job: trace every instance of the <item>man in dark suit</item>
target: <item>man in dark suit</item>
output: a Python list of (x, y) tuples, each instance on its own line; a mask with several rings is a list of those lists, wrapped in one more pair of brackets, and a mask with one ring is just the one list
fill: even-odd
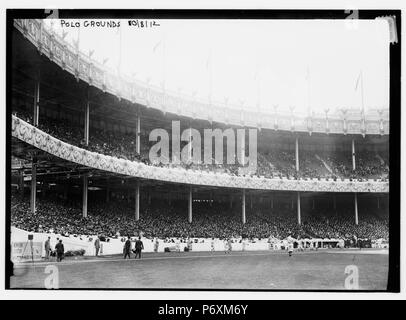
[(58, 240), (60, 241), (56, 244), (55, 248), (57, 255), (57, 261), (59, 262), (63, 259), (64, 251), (64, 245), (62, 244), (62, 240)]
[(127, 255), (130, 260), (131, 245), (131, 241), (129, 236), (124, 245), (124, 259), (126, 259)]
[(141, 252), (144, 248), (143, 243), (141, 240), (141, 237), (139, 237), (137, 241), (136, 239), (135, 246), (135, 258), (136, 260), (138, 254), (139, 258), (140, 260), (141, 258)]

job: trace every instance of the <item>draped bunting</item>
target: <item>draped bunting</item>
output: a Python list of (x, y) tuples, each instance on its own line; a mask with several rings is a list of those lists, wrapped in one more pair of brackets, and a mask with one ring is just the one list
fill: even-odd
[(28, 123), (13, 115), (12, 118), (12, 136), (43, 151), (65, 160), (92, 168), (124, 175), (147, 179), (176, 183), (207, 186), (268, 190), (291, 191), (332, 192), (354, 192), (385, 193), (389, 193), (389, 182), (369, 180), (365, 181), (359, 181), (339, 180), (335, 181), (322, 179), (298, 180), (274, 178), (235, 176), (224, 173), (218, 173), (184, 169), (185, 168), (171, 168), (151, 166), (143, 163), (121, 159), (93, 152), (71, 145), (56, 138), (42, 131)]

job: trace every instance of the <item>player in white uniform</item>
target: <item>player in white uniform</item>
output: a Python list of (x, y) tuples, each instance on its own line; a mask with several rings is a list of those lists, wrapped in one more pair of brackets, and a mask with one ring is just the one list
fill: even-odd
[(214, 238), (212, 238), (211, 243), (211, 252), (214, 252), (215, 251), (215, 247)]
[(289, 256), (292, 256), (293, 251), (293, 247), (294, 237), (293, 239), (290, 235), (287, 237), (288, 245), (288, 250)]

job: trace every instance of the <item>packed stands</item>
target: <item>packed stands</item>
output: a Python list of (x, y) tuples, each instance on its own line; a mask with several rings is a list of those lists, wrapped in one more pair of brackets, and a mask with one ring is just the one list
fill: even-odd
[(76, 202), (67, 203), (56, 197), (49, 196), (38, 201), (36, 215), (29, 212), (29, 200), (13, 194), (11, 204), (11, 222), (13, 226), (32, 232), (51, 232), (63, 235), (102, 235), (106, 237), (114, 237), (132, 235), (142, 232), (144, 236), (150, 238), (157, 237), (163, 239), (173, 237), (184, 238), (193, 237), (226, 239), (230, 237), (237, 238), (241, 237), (250, 238), (272, 238), (284, 239), (290, 235), (296, 238), (319, 238), (326, 239), (341, 238), (346, 239), (354, 237), (372, 239), (389, 239), (388, 219), (375, 214), (363, 215), (358, 225), (354, 224), (353, 216), (346, 212), (337, 212), (333, 214), (321, 211), (311, 212), (303, 217), (302, 225), (298, 224), (294, 213), (288, 209), (262, 210), (254, 210), (248, 215), (246, 224), (242, 224), (238, 210), (232, 210), (219, 204), (195, 204), (193, 222), (189, 223), (187, 219), (187, 208), (179, 204), (170, 206), (164, 203), (157, 202), (143, 209), (138, 222), (134, 220), (134, 209), (124, 201), (116, 201), (108, 203), (98, 201), (90, 204), (88, 216), (84, 219), (80, 208)]
[[(345, 178), (360, 179), (388, 179), (389, 169), (385, 154), (380, 154), (368, 151), (361, 151), (357, 153), (356, 170), (352, 170), (351, 154), (347, 152), (328, 152), (319, 151), (315, 152), (301, 151), (299, 155), (300, 171), (296, 172), (294, 151), (281, 150), (277, 149), (271, 150), (264, 150), (258, 149), (258, 166), (256, 175), (269, 178), (280, 177), (298, 178), (335, 179)], [(63, 120), (58, 120), (42, 117), (39, 122), (39, 128), (57, 138), (68, 143), (102, 154), (133, 161), (141, 161), (150, 165), (164, 166), (163, 164), (151, 163), (148, 156), (149, 148), (153, 143), (148, 140), (148, 135), (142, 134), (140, 138), (142, 147), (139, 155), (136, 151), (136, 138), (135, 134), (116, 132), (91, 128), (90, 133), (89, 146), (85, 145), (83, 137), (83, 128)], [(233, 175), (238, 175), (238, 164), (216, 164), (212, 164), (180, 163), (182, 167), (188, 169), (223, 172)], [(24, 120), (32, 121), (30, 115), (25, 112), (14, 112)]]

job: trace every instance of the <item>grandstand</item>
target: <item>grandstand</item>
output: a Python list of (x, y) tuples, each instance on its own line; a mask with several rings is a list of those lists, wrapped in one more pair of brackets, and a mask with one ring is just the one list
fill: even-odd
[[(44, 26), (41, 20), (15, 19), (12, 39), (12, 91), (11, 140), (12, 160), (11, 225), (17, 229), (37, 234), (50, 234), (86, 242), (98, 235), (107, 244), (121, 241), (123, 237), (140, 235), (147, 240), (159, 239), (166, 243), (176, 239), (186, 246), (188, 240), (215, 239), (219, 241), (232, 238), (238, 244), (244, 239), (254, 242), (284, 241), (289, 235), (296, 239), (317, 239), (318, 248), (336, 247), (342, 239), (347, 247), (356, 246), (354, 239), (363, 239), (366, 247), (376, 247), (389, 239), (389, 110), (371, 109), (366, 112), (344, 110), (322, 114), (312, 114), (304, 117), (282, 112), (261, 113), (192, 101), (188, 98), (167, 94), (113, 75), (107, 68), (80, 52)], [(149, 141), (149, 133), (156, 128), (171, 129), (172, 121), (180, 121), (181, 132), (192, 127), (203, 135), (203, 129), (258, 129), (257, 164), (256, 170), (241, 174), (237, 165), (224, 163), (155, 163), (150, 160), (149, 151), (154, 142)], [(169, 157), (173, 158), (171, 146)]]

